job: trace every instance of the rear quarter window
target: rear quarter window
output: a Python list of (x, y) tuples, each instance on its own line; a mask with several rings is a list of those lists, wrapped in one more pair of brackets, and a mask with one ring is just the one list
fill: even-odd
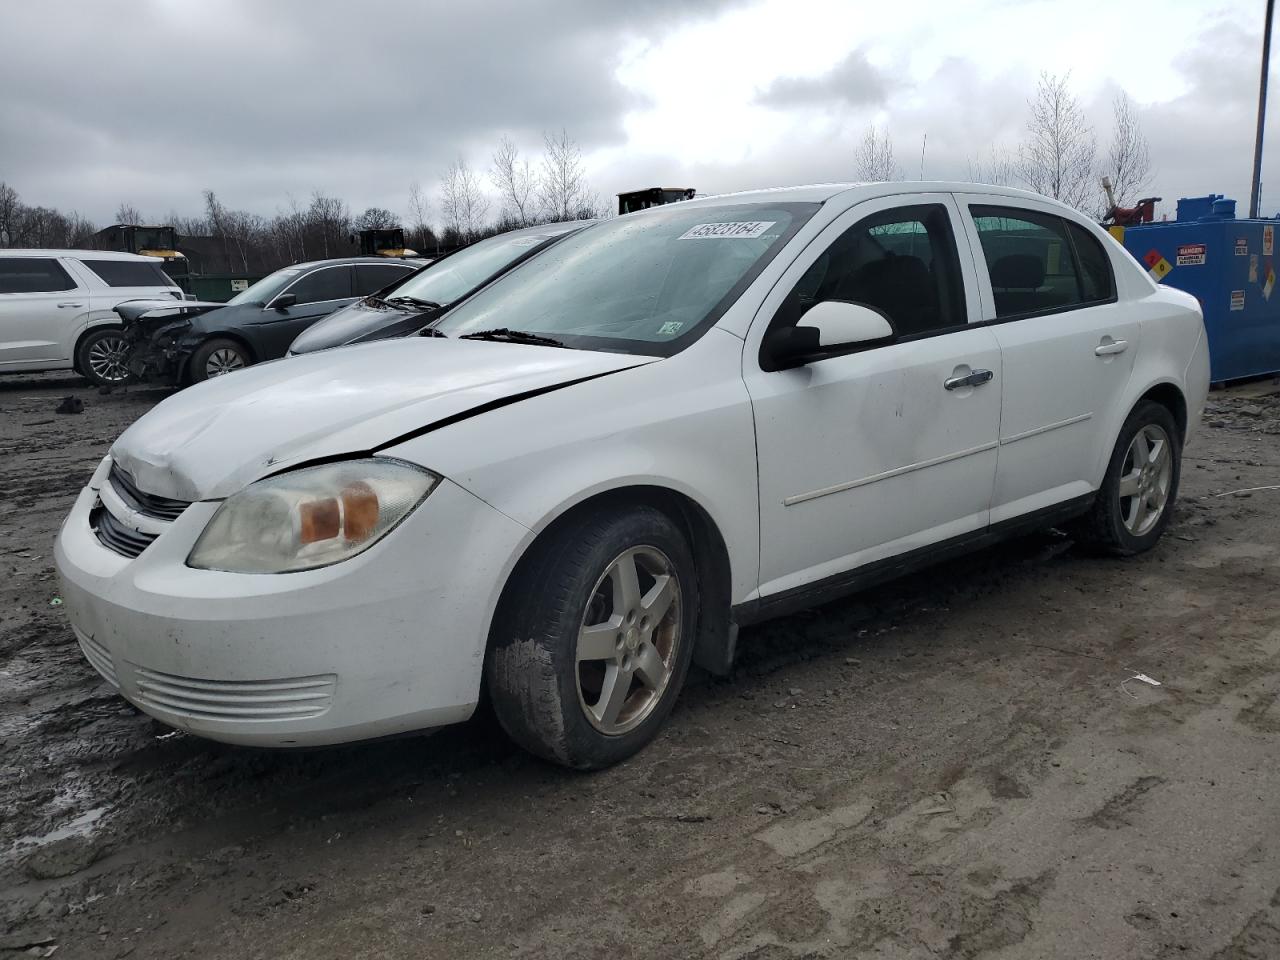
[(116, 260), (86, 260), (80, 261), (96, 275), (111, 287), (137, 287), (174, 286), (173, 281), (163, 271), (158, 264)]

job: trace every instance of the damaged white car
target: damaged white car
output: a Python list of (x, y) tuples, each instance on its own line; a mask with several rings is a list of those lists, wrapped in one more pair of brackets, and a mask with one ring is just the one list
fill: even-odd
[(738, 625), (801, 607), (1035, 526), (1072, 522), (1081, 536), (1120, 554), (1151, 548), (1166, 527), (1177, 492), (1182, 446), (1200, 418), (1210, 369), (1200, 311), (1192, 297), (1158, 286), (1107, 234), (1066, 206), (1020, 191), (961, 183), (799, 187), (680, 202), (598, 224), (568, 238), (454, 308), (419, 337), (345, 348), (252, 367), (168, 398), (118, 438), (66, 519), (55, 548), (69, 617), (86, 657), (131, 703), (172, 726), (226, 742), (271, 746), (342, 742), (453, 723), (469, 717), (486, 685), (503, 728), (532, 752), (576, 768), (598, 768), (625, 758), (651, 739), (672, 708), (692, 661), (722, 672), (732, 663)]

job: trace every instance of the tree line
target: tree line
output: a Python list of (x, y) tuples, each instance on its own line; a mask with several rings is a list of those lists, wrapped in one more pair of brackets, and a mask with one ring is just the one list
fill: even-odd
[[(1130, 206), (1138, 200), (1153, 176), (1149, 147), (1132, 100), (1121, 90), (1112, 101), (1113, 124), (1110, 141), (1104, 153), (1081, 103), (1070, 88), (1070, 73), (1059, 75), (1043, 72), (1029, 101), (1024, 138), (1014, 146), (991, 146), (985, 155), (968, 160), (968, 180), (1002, 186), (1021, 186), (1061, 201), (1093, 217), (1102, 218), (1108, 208), (1101, 182), (1104, 175), (1110, 179), (1118, 206)], [(867, 181), (885, 181), (903, 178), (889, 134), (873, 125), (867, 129), (854, 151), (855, 177)]]
[[(435, 254), (510, 229), (549, 222), (610, 216), (612, 210), (589, 185), (580, 147), (564, 130), (544, 135), (541, 156), (525, 156), (510, 137), (502, 136), (485, 171), (475, 169), (461, 156), (447, 167), (432, 194), (417, 181), (409, 184), (404, 214), (374, 205), (354, 214), (346, 201), (316, 189), (305, 201), (291, 195), (272, 217), (230, 207), (212, 188), (202, 191), (200, 213), (191, 216), (172, 211), (163, 216), (145, 214), (129, 201), (118, 204), (113, 224), (173, 226), (195, 270), (205, 273), (225, 272), (264, 273), (292, 263), (358, 253), (358, 232), (368, 228), (403, 228), (407, 245), (421, 253)], [(0, 180), (0, 248), (92, 248), (98, 226), (81, 214), (25, 204), (14, 187)]]

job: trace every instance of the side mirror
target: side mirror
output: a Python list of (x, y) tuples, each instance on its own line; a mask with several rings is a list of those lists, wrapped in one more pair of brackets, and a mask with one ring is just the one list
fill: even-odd
[(290, 293), (286, 293), (273, 300), (270, 306), (275, 309), (279, 310), (283, 310), (296, 304), (297, 302), (297, 295)]
[(821, 359), (843, 348), (889, 341), (895, 334), (892, 324), (884, 315), (868, 307), (843, 301), (828, 300), (816, 304), (804, 314), (799, 325), (775, 329), (765, 336), (764, 347), (775, 369), (789, 369)]

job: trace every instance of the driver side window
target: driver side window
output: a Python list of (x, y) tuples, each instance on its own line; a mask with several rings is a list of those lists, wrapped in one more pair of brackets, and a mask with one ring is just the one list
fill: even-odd
[(787, 297), (774, 320), (773, 326), (795, 325), (814, 304), (829, 300), (852, 302), (872, 308), (889, 319), (899, 340), (964, 326), (967, 322), (959, 263), (949, 214), (942, 204), (926, 204), (891, 209), (871, 215), (847, 230), (811, 265)]

